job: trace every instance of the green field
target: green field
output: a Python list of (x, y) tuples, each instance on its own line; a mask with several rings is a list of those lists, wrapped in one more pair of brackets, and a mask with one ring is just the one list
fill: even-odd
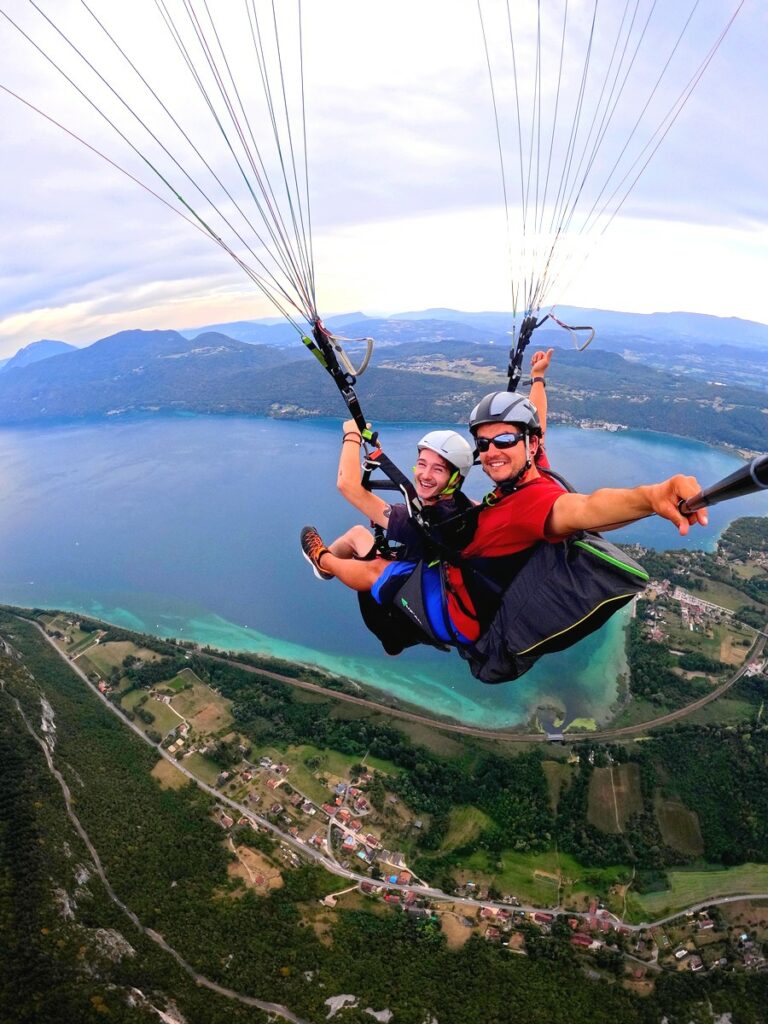
[(739, 699), (723, 696), (692, 713), (686, 720), (688, 724), (703, 725), (724, 725), (735, 724), (756, 719), (759, 711), (759, 706)]
[(182, 763), (186, 769), (193, 773), (196, 777), (210, 785), (215, 784), (222, 769), (212, 761), (200, 754), (195, 753), (184, 758)]
[[(289, 746), (285, 751), (270, 747), (253, 749), (251, 759), (258, 761), (259, 756), (267, 755), (275, 761), (283, 761), (292, 766), (287, 781), (316, 803), (326, 802), (331, 795), (329, 787), (321, 783), (315, 774), (336, 778), (349, 782), (351, 778), (349, 769), (352, 765), (361, 763), (362, 758), (358, 756), (346, 755), (336, 751), (318, 748), (308, 744), (297, 746)], [(393, 763), (369, 756), (365, 761), (366, 767), (389, 775), (396, 774), (398, 770)], [(304, 762), (316, 758), (320, 763), (318, 769), (310, 770)]]
[(468, 880), (493, 885), (503, 893), (513, 894), (525, 903), (554, 906), (559, 902), (565, 906), (571, 906), (580, 895), (605, 895), (609, 887), (621, 877), (630, 877), (630, 869), (621, 865), (602, 868), (586, 868), (570, 855), (551, 851), (536, 854), (505, 850), (499, 859), (500, 867), (483, 850), (477, 850), (462, 866), (462, 874)]
[(67, 648), (69, 656), (75, 656), (81, 652), (95, 645), (97, 637), (97, 633), (82, 633), (78, 631), (72, 631), (73, 640), (73, 644)]
[(159, 656), (154, 652), (144, 648), (140, 648), (130, 641), (113, 641), (108, 643), (95, 645), (88, 653), (88, 657), (104, 675), (108, 674), (112, 668), (120, 668), (126, 656), (131, 655), (141, 658), (144, 662), (158, 660)]
[(641, 724), (651, 721), (671, 709), (665, 705), (658, 705), (646, 700), (633, 698), (610, 723), (610, 727), (617, 728)]
[[(145, 731), (152, 729), (164, 736), (179, 725), (181, 720), (174, 711), (162, 702), (150, 699), (142, 706), (156, 717), (153, 723), (145, 724), (138, 716), (135, 720), (135, 724)], [(140, 690), (133, 690), (121, 699), (122, 706), (130, 710), (134, 710), (140, 699), (146, 696), (146, 691)]]
[(712, 603), (731, 610), (736, 610), (746, 604), (759, 604), (737, 590), (717, 580), (708, 578), (702, 581), (706, 584), (706, 589), (701, 591), (692, 591), (696, 596)]
[(192, 687), (196, 683), (200, 684), (201, 682), (198, 677), (191, 669), (185, 668), (178, 675), (171, 679), (160, 684), (159, 689), (167, 689), (179, 693), (191, 685)]
[(459, 806), (452, 808), (450, 814), (450, 825), (440, 849), (442, 854), (466, 845), (474, 840), (487, 828), (492, 824), (492, 820), (482, 811), (472, 806)]
[(635, 896), (649, 919), (662, 917), (701, 902), (721, 896), (759, 894), (768, 894), (768, 865), (748, 864), (732, 868), (706, 871), (669, 870), (670, 890)]

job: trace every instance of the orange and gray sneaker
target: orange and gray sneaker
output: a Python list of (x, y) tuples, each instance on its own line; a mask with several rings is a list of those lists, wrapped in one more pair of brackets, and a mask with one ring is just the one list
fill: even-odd
[(325, 554), (330, 552), (313, 526), (305, 526), (301, 531), (300, 537), (303, 556), (310, 564), (316, 577), (325, 581), (333, 579), (333, 574), (325, 571), (319, 567), (319, 559)]

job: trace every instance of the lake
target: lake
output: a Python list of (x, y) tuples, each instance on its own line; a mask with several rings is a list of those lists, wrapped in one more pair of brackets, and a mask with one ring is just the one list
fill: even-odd
[[(28, 606), (59, 607), (96, 616), (129, 628), (313, 663), (357, 679), (424, 708), (472, 724), (501, 727), (526, 720), (540, 703), (562, 708), (568, 718), (604, 718), (616, 697), (618, 676), (624, 669), (622, 616), (616, 616), (600, 633), (567, 652), (543, 660), (521, 681), (492, 687), (475, 682), (457, 657), (422, 648), (388, 659), (359, 621), (355, 597), (338, 583), (317, 581), (301, 556), (298, 541), (301, 525), (313, 523), (328, 541), (359, 519), (335, 492), (341, 423), (326, 421), (287, 422), (233, 417), (180, 416), (102, 421), (52, 428), (0, 429), (0, 466), (5, 491), (0, 511), (0, 601)], [(639, 432), (606, 433), (554, 426), (548, 434), (550, 461), (581, 490), (654, 481), (680, 471), (696, 474), (705, 485), (734, 470), (739, 459), (694, 442)], [(658, 547), (713, 546), (719, 532), (736, 516), (766, 514), (768, 497), (763, 495), (731, 501), (711, 510), (711, 527), (682, 540), (668, 523), (651, 519), (614, 533), (612, 539)], [(412, 466), (415, 443), (427, 428), (422, 425), (391, 425), (382, 430), (388, 453), (407, 471)], [(476, 497), (486, 492), (485, 477), (475, 468), (468, 489)]]

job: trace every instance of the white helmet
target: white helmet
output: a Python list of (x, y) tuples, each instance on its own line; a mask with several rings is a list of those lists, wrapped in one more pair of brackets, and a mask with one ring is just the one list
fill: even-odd
[(447, 462), (458, 470), (461, 476), (465, 477), (474, 463), (474, 450), (467, 440), (455, 431), (451, 430), (436, 430), (428, 433), (421, 438), (417, 445), (418, 450), (427, 449), (439, 455)]

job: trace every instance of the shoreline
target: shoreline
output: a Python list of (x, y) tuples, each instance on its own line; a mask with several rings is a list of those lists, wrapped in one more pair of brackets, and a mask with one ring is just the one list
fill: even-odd
[[(559, 717), (566, 713), (559, 730), (572, 740), (608, 728), (618, 712), (616, 698), (598, 714), (588, 708), (569, 712), (559, 700), (542, 689), (531, 704), (512, 721), (499, 721), (497, 712), (493, 720), (465, 718), (437, 709), (433, 702), (412, 700), (393, 690), (384, 683), (380, 686), (358, 676), (351, 675), (322, 652), (315, 652), (320, 660), (286, 657), (268, 647), (220, 645), (212, 641), (210, 636), (195, 635), (193, 630), (181, 637), (175, 632), (158, 632), (148, 627), (144, 621), (133, 615), (131, 625), (104, 612), (95, 612), (73, 602), (45, 602), (32, 605), (2, 601), (2, 605), (10, 610), (35, 611), (79, 616), (110, 627), (175, 643), (183, 648), (193, 644), (203, 655), (219, 656), (252, 669), (246, 662), (240, 662), (239, 657), (244, 655), (273, 662), (272, 669), (279, 672), (281, 666), (298, 666), (340, 682), (359, 691), (358, 698), (370, 701), (382, 710), (428, 722), (435, 727), (490, 738), (510, 738), (527, 736), (528, 741), (545, 740), (550, 732), (541, 720), (543, 711)], [(247, 630), (212, 614), (215, 621), (240, 633)], [(622, 640), (621, 658), (626, 673), (625, 644)], [(584, 722), (595, 723), (592, 728), (580, 728)], [(337, 693), (332, 688), (324, 688), (330, 697)], [(624, 622), (620, 627), (623, 636), (627, 628)], [(248, 634), (263, 636), (248, 629)], [(186, 620), (191, 625), (198, 620)]]
[[(307, 422), (337, 424), (345, 418), (341, 410), (338, 417), (321, 415), (268, 415), (238, 411), (217, 411), (150, 408), (144, 409), (130, 409), (88, 414), (78, 417), (27, 420), (22, 422), (0, 422), (0, 430), (41, 430), (149, 421), (164, 419), (190, 419), (194, 418), (230, 420), (238, 419), (276, 423), (286, 422), (299, 424)], [(554, 410), (548, 414), (550, 425), (570, 428), (611, 435), (627, 433), (645, 434), (685, 442), (692, 442), (723, 453), (733, 455), (748, 461), (757, 456), (764, 454), (765, 450), (747, 448), (714, 439), (705, 439), (694, 436), (617, 423), (594, 425), (588, 417), (564, 419)], [(385, 419), (379, 417), (377, 424), (401, 428), (418, 427), (465, 427), (464, 420), (441, 421)]]

